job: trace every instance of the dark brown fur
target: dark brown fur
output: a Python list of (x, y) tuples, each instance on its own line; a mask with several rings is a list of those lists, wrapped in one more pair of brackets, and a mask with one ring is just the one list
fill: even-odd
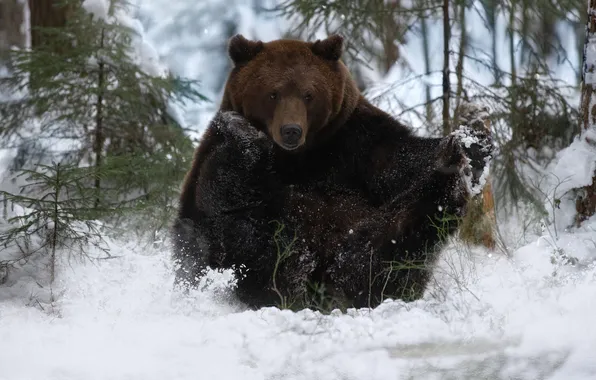
[[(469, 194), (462, 177), (465, 152), (453, 138), (418, 138), (406, 127), (364, 99), (341, 61), (342, 38), (335, 36), (316, 42), (281, 40), (264, 43), (237, 36), (231, 40), (229, 50), (235, 65), (229, 76), (220, 110), (205, 133), (183, 186), (178, 217), (174, 227), (174, 258), (181, 265), (176, 276), (178, 281), (195, 284), (204, 268), (235, 268), (238, 279), (237, 296), (252, 306), (278, 305), (289, 300), (299, 306), (320, 306), (321, 296), (312, 286), (324, 284), (327, 296), (340, 300), (343, 306), (376, 306), (386, 297), (414, 300), (422, 295), (428, 282), (430, 271), (445, 238), (457, 231), (457, 220), (439, 220), (445, 214), (463, 216)], [(299, 123), (305, 133), (299, 148), (289, 151), (281, 145), (279, 128), (286, 123)], [(290, 256), (278, 263), (279, 252), (291, 241)]]

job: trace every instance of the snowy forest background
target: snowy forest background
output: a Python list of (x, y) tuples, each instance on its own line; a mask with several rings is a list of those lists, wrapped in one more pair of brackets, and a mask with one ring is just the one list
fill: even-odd
[[(596, 168), (591, 62), (596, 60), (596, 51), (586, 47), (588, 0), (511, 0), (283, 0), (131, 0), (0, 0), (0, 375), (0, 379), (163, 378), (278, 379), (506, 379), (590, 379), (596, 377), (596, 328), (592, 320), (596, 309), (589, 300), (596, 296), (596, 186), (593, 180)], [(237, 33), (266, 41), (283, 37), (314, 39), (338, 32), (347, 38), (345, 60), (366, 96), (377, 105), (414, 127), (419, 135), (434, 136), (450, 133), (463, 100), (489, 106), (498, 153), (491, 170), (490, 189), (444, 254), (433, 285), (422, 300), (409, 304), (392, 299), (374, 310), (307, 310), (296, 312), (271, 308), (248, 312), (228, 298), (226, 291), (235, 282), (229, 273), (209, 273), (204, 290), (182, 295), (173, 290), (168, 229), (173, 217), (181, 183), (203, 129), (217, 109), (230, 64), (226, 52), (228, 38)]]

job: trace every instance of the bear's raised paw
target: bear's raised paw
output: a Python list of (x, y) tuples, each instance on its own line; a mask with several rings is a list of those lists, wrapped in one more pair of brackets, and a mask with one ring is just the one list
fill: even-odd
[(480, 193), (486, 182), (495, 147), (492, 137), (489, 131), (480, 129), (473, 129), (472, 127), (464, 125), (455, 130), (451, 135), (461, 148), (466, 162), (463, 168), (463, 175), (467, 183), (468, 189), (473, 196)]
[(272, 144), (264, 133), (255, 128), (248, 120), (238, 113), (231, 111), (225, 111), (223, 112), (218, 112), (212, 121), (212, 125), (216, 127), (218, 132), (223, 136), (227, 144), (233, 146), (234, 150), (245, 153), (244, 159), (252, 158), (248, 161), (253, 162), (271, 150)]
[(261, 139), (267, 139), (264, 133), (256, 129), (250, 122), (237, 112), (229, 111), (225, 111), (223, 112), (218, 112), (215, 116), (212, 122), (217, 128), (219, 132), (223, 133), (226, 138), (248, 143), (248, 142)]
[(441, 171), (448, 172), (459, 171), (465, 180), (467, 189), (471, 195), (479, 194), (484, 186), (488, 177), (490, 164), (494, 155), (495, 146), (490, 131), (487, 127), (486, 121), (490, 115), (488, 107), (482, 107), (473, 103), (463, 103), (460, 108), (460, 115), (458, 119), (459, 127), (441, 141), (438, 165)]

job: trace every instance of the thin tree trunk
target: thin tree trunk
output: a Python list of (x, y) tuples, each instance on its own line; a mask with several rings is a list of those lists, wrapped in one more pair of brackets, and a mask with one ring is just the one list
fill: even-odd
[(460, 7), (460, 16), (459, 23), (461, 31), (460, 46), (459, 45), (458, 59), (456, 67), (457, 86), (456, 93), (456, 112), (458, 112), (462, 97), (463, 93), (463, 67), (466, 48), (467, 44), (466, 19), (466, 9), (465, 4), (463, 1)]
[[(509, 34), (509, 46), (510, 62), (511, 82), (510, 86), (511, 96), (511, 110), (518, 110), (517, 97), (518, 88), (517, 85), (516, 63), (515, 38), (516, 29), (515, 20), (516, 0), (512, 0), (509, 18), (509, 24), (508, 28)], [(510, 112), (509, 119), (510, 126), (512, 126), (513, 140), (518, 140), (519, 138), (520, 128), (513, 128), (513, 126), (519, 125), (518, 121), (520, 113), (519, 112)]]
[[(419, 15), (421, 22), (421, 32), (424, 62), (425, 68), (425, 73), (427, 77), (430, 75), (431, 68), (430, 67), (430, 59), (429, 44), (428, 29), (427, 20), (424, 13), (422, 11)], [(434, 114), (431, 102), (431, 90), (430, 85), (427, 80), (425, 87), (426, 107), (426, 121), (430, 126), (432, 123), (434, 118)]]
[(526, 61), (525, 57), (527, 52), (530, 48), (528, 44), (530, 31), (529, 27), (531, 23), (530, 17), (528, 13), (529, 11), (529, 0), (522, 0), (522, 6), (520, 26), (520, 34), (522, 39), (521, 48), (521, 52), (522, 64), (530, 64), (531, 55), (527, 61)]
[[(584, 63), (583, 68), (581, 109), (583, 130), (596, 129), (596, 93), (593, 88), (596, 83), (596, 54), (588, 52), (593, 52), (596, 44), (594, 41), (596, 37), (596, 0), (590, 0), (588, 7), (588, 16), (583, 57)], [(575, 220), (577, 226), (589, 218), (596, 213), (596, 174), (595, 172), (591, 184), (581, 189), (576, 200), (576, 210), (577, 212)]]
[[(583, 40), (585, 36), (585, 25), (580, 22), (575, 25), (574, 31), (574, 35), (576, 43), (576, 51), (578, 55), (577, 69), (576, 74), (577, 79), (577, 83), (581, 86), (583, 78), (583, 67), (584, 59), (583, 61), (584, 41)], [(577, 9), (579, 13), (583, 12), (583, 5)]]
[(511, 6), (509, 18), (509, 47), (510, 61), (511, 81), (511, 85), (515, 86), (517, 78), (516, 77), (516, 72), (515, 49), (515, 43), (514, 39), (515, 33), (515, 0), (511, 0)]
[(385, 3), (385, 13), (382, 20), (383, 34), (383, 42), (384, 54), (383, 61), (385, 73), (387, 73), (399, 58), (399, 48), (397, 45), (400, 28), (396, 21), (394, 11), (400, 7), (400, 0), (399, 0), (388, 3)]
[(495, 83), (499, 83), (501, 79), (500, 71), (499, 70), (497, 60), (497, 41), (496, 24), (497, 12), (496, 5), (493, 5), (492, 11), (491, 13), (489, 22), (491, 23), (492, 33), (492, 41), (491, 45), (492, 51), (492, 66)]
[(443, 0), (443, 41), (444, 45), (443, 79), (442, 83), (443, 91), (443, 134), (446, 135), (451, 132), (450, 123), (450, 114), (449, 110), (450, 100), (450, 82), (449, 57), (450, 53), (449, 49), (450, 39), (449, 4), (449, 0)]
[[(104, 76), (104, 64), (102, 60), (99, 60), (98, 75), (98, 88), (96, 110), (96, 119), (95, 142), (95, 166), (96, 170), (95, 175), (95, 183), (94, 185), (96, 193), (96, 198), (94, 206), (97, 209), (100, 203), (101, 179), (100, 172), (102, 164), (102, 154), (104, 141), (103, 128), (103, 92), (105, 79)], [(100, 47), (103, 48), (104, 38), (104, 31), (102, 30), (101, 34)]]

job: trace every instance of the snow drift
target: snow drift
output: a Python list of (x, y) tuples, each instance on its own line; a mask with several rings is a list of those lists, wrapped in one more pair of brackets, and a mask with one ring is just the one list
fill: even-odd
[[(53, 290), (62, 296), (52, 305), (38, 300), (33, 287), (23, 287), (23, 281), (5, 284), (0, 290), (0, 379), (191, 379), (202, 378), (233, 379), (384, 379), (434, 378), (471, 379), (589, 379), (596, 375), (596, 327), (593, 322), (596, 306), (587, 300), (596, 298), (596, 278), (594, 232), (596, 221), (592, 220), (581, 231), (563, 233), (556, 241), (544, 236), (517, 250), (510, 259), (500, 253), (488, 254), (480, 249), (465, 254), (454, 244), (444, 255), (435, 285), (423, 300), (409, 304), (389, 300), (374, 310), (350, 310), (345, 314), (335, 311), (327, 315), (307, 310), (296, 313), (271, 307), (255, 311), (245, 310), (224, 293), (234, 285), (229, 273), (210, 273), (210, 286), (205, 291), (184, 295), (172, 290), (173, 279), (168, 249), (139, 247), (135, 242), (112, 241), (112, 252), (116, 259), (59, 266), (59, 279)], [(554, 245), (580, 260), (575, 267), (550, 263)], [(36, 294), (48, 291), (38, 286)]]

